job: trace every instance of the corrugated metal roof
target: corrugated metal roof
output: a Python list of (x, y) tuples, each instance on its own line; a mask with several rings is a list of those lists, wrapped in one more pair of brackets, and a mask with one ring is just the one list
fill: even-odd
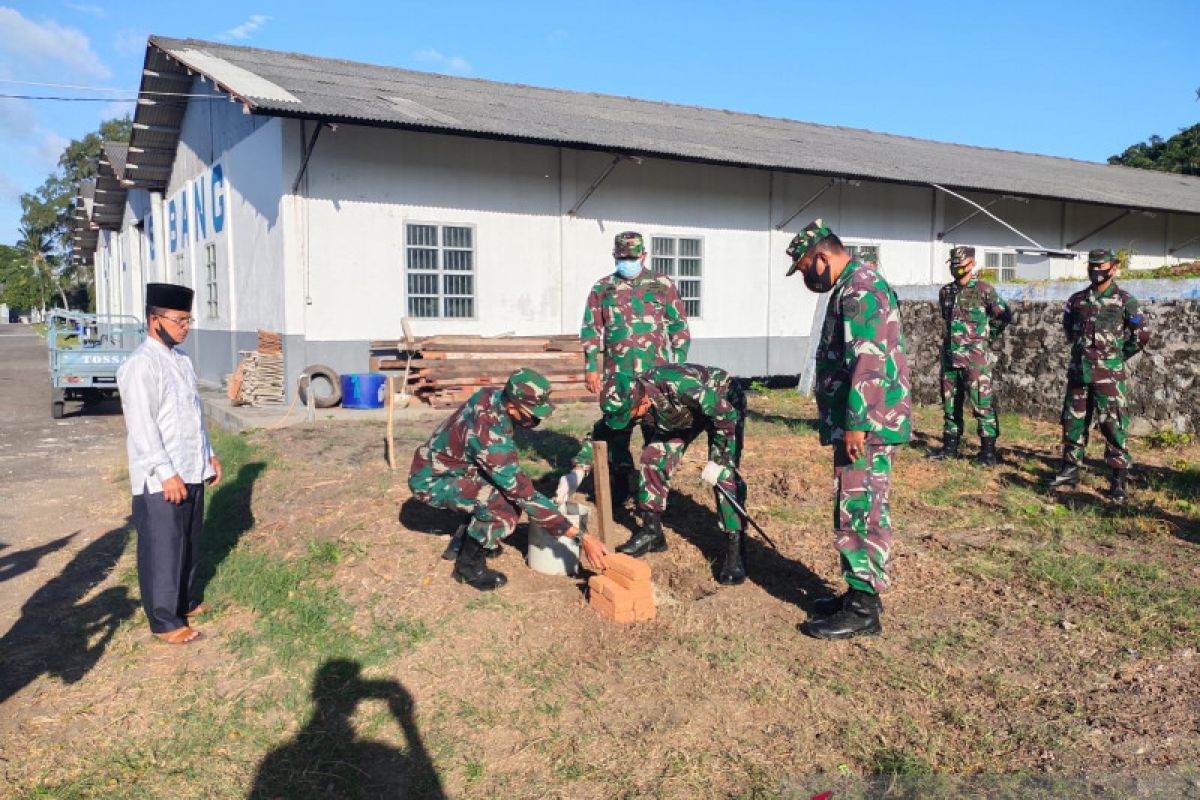
[[(149, 67), (164, 53), (179, 66), (202, 73), (260, 114), (321, 119), (506, 139), (705, 162), (922, 185), (936, 183), (954, 188), (1076, 201), (1138, 209), (1200, 214), (1200, 178), (1031, 154), (982, 148), (705, 108), (472, 79), (196, 40), (151, 36), (146, 61)], [(134, 122), (143, 122), (143, 106)]]

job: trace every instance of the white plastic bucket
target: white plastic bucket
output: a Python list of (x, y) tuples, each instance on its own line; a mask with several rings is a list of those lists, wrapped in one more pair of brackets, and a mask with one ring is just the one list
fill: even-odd
[[(574, 538), (557, 537), (546, 532), (535, 522), (531, 521), (528, 528), (527, 564), (530, 568), (544, 574), (558, 576), (574, 576), (579, 571), (579, 541)], [(589, 512), (589, 508), (585, 505), (569, 501), (563, 504), (560, 509), (564, 516), (582, 533), (586, 531)]]

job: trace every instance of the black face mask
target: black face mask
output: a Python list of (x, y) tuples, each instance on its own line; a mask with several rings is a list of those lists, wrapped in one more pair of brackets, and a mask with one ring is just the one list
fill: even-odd
[(1089, 266), (1088, 271), (1088, 276), (1090, 281), (1093, 286), (1097, 286), (1103, 283), (1112, 276), (1113, 272), (1105, 267), (1095, 267)]
[(815, 257), (813, 262), (809, 269), (803, 272), (804, 283), (809, 290), (818, 293), (825, 293), (830, 291), (833, 286), (833, 282), (830, 277), (832, 272), (827, 261), (826, 264), (826, 270), (822, 273), (816, 273), (818, 263)]
[(953, 277), (958, 280), (969, 274), (971, 270), (966, 265), (960, 264), (950, 264), (950, 272)]
[(157, 329), (157, 335), (168, 348), (173, 348), (179, 345), (180, 341), (175, 339), (168, 333), (164, 325), (160, 322)]

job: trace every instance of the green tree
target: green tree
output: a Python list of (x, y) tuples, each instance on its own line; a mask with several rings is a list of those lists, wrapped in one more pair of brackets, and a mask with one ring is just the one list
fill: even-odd
[(1107, 163), (1138, 168), (1193, 175), (1200, 175), (1200, 123), (1185, 129), (1165, 140), (1156, 135), (1145, 142), (1138, 143), (1129, 147), (1122, 153), (1109, 158)]
[[(81, 139), (72, 140), (64, 149), (55, 171), (34, 191), (22, 194), (20, 201), (22, 208), (22, 238), (25, 244), (45, 244), (48, 260), (37, 262), (39, 266), (48, 264), (55, 270), (56, 286), (61, 294), (63, 290), (58, 284), (60, 280), (64, 286), (87, 285), (90, 293), (94, 282), (91, 273), (79, 274), (68, 257), (74, 210), (74, 203), (80, 181), (94, 176), (102, 142), (107, 141), (128, 142), (132, 126), (131, 118), (127, 117), (104, 121), (97, 131), (88, 134)], [(28, 236), (45, 238), (35, 242), (27, 241)], [(28, 251), (22, 244), (18, 246)]]

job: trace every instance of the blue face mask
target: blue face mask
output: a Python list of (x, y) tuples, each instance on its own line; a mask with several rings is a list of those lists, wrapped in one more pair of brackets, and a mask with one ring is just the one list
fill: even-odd
[(640, 260), (636, 259), (630, 260), (616, 260), (616, 271), (622, 278), (630, 279), (638, 275), (642, 270), (642, 266)]

